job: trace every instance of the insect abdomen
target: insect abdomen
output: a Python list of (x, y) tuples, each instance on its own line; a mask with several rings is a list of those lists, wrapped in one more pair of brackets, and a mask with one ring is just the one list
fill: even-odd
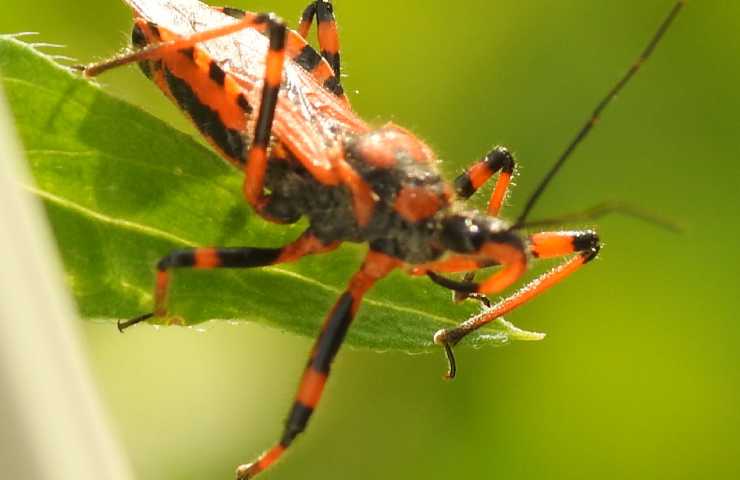
[[(185, 112), (208, 141), (226, 158), (240, 167), (244, 165), (246, 153), (250, 140), (247, 134), (247, 124), (253, 109), (237, 82), (212, 59), (196, 46), (178, 51), (180, 55), (170, 55), (160, 60), (140, 62), (140, 69), (169, 97)], [(152, 43), (174, 39), (176, 36), (164, 29), (146, 21), (139, 19), (135, 24), (132, 34), (132, 43), (140, 48)]]

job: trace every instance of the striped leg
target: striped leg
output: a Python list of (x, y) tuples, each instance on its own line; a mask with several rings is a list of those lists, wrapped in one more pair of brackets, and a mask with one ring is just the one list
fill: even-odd
[(253, 140), (249, 150), (245, 172), (244, 192), (247, 200), (257, 211), (262, 211), (267, 204), (267, 198), (264, 194), (264, 183), (267, 166), (267, 150), (271, 135), (271, 131), (279, 92), (281, 86), (285, 55), (286, 27), (284, 23), (269, 15), (258, 15), (255, 20), (268, 25), (269, 48), (266, 58), (265, 75), (259, 112), (257, 117)]
[(154, 299), (154, 311), (125, 322), (119, 322), (118, 327), (121, 331), (135, 324), (153, 317), (164, 317), (167, 313), (166, 303), (170, 277), (169, 271), (174, 268), (192, 268), (201, 269), (224, 268), (251, 268), (296, 261), (303, 256), (331, 251), (339, 246), (339, 242), (324, 244), (310, 231), (306, 231), (295, 241), (281, 248), (238, 247), (230, 248), (211, 247), (176, 250), (161, 259), (158, 263)]
[[(412, 267), (411, 274), (416, 275), (426, 274), (434, 282), (446, 288), (469, 295), (473, 294), (484, 295), (499, 292), (511, 285), (525, 272), (527, 265), (527, 258), (524, 250), (520, 245), (508, 244), (503, 242), (489, 241), (484, 244), (477, 254), (452, 256), (446, 259)], [(461, 282), (439, 275), (439, 273), (447, 273), (470, 272), (493, 265), (501, 265), (501, 269), (479, 283), (471, 281), (470, 276)]]
[(505, 147), (497, 146), (487, 154), (481, 160), (457, 177), (454, 182), (456, 193), (462, 198), (466, 199), (470, 197), (487, 181), (496, 173), (500, 172), (498, 179), (489, 201), (487, 212), (492, 216), (497, 216), (505, 198), (514, 171), (515, 163), (512, 155)]
[(281, 437), (278, 443), (258, 457), (253, 463), (240, 466), (237, 470), (237, 480), (250, 479), (268, 468), (279, 459), (297, 436), (304, 431), (310, 418), (320, 399), (334, 359), (350, 325), (358, 310), (365, 292), (376, 282), (384, 277), (400, 264), (400, 261), (384, 254), (370, 251), (360, 269), (351, 280), (348, 288), (339, 298), (326, 319), (311, 351), (308, 364), (302, 376), (294, 402), (289, 414)]
[[(487, 213), (492, 216), (497, 216), (506, 197), (515, 166), (515, 162), (512, 155), (505, 147), (498, 146), (486, 154), (482, 159), (456, 178), (454, 182), (457, 195), (465, 199), (470, 197), (496, 173), (500, 172), (497, 182), (492, 192), (487, 209)], [(484, 294), (458, 291), (453, 291), (453, 302), (460, 302), (470, 298), (480, 301), (486, 307), (490, 307), (490, 303)], [(475, 272), (466, 272), (463, 283), (472, 283), (475, 277)], [(432, 274), (430, 278), (441, 285), (445, 286), (443, 277), (436, 276)]]
[(254, 28), (262, 31), (264, 26), (270, 32), (269, 36), (274, 38), (273, 31), (282, 29), (284, 38), (285, 24), (274, 15), (265, 13), (257, 14), (247, 12), (240, 21), (232, 23), (160, 43), (147, 45), (146, 47), (97, 63), (85, 66), (78, 66), (87, 77), (94, 77), (104, 72), (127, 64), (150, 60), (161, 59), (163, 55), (187, 49), (205, 41), (226, 36), (245, 29)]
[(334, 77), (324, 85), (328, 89), (338, 96), (343, 96), (344, 91), (341, 85), (341, 70), (339, 36), (333, 10), (333, 6), (330, 0), (318, 0), (310, 4), (304, 11), (301, 17), (299, 28), (299, 33), (303, 38), (307, 38), (315, 15), (318, 25), (317, 34), (322, 57), (327, 60), (334, 73)]
[(576, 255), (557, 267), (543, 274), (492, 307), (471, 318), (454, 328), (440, 330), (434, 334), (434, 342), (444, 347), (447, 355), (450, 367), (446, 377), (453, 378), (455, 374), (455, 362), (452, 347), (468, 334), (532, 299), (550, 288), (582, 267), (596, 256), (600, 248), (599, 238), (595, 232), (590, 230), (573, 232), (544, 232), (529, 236), (529, 251), (536, 258), (551, 258), (576, 253)]

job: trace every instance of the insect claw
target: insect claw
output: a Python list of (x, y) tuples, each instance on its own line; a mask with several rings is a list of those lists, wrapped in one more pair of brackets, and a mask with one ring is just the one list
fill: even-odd
[(124, 330), (140, 322), (145, 321), (154, 316), (154, 312), (150, 312), (129, 320), (123, 321), (119, 320), (117, 323), (117, 327), (120, 332), (124, 334)]
[(470, 299), (480, 302), (486, 310), (491, 307), (490, 301), (487, 296), (477, 293), (469, 293), (453, 291), (453, 302), (458, 303)]
[(448, 363), (448, 370), (443, 377), (446, 380), (451, 380), (455, 378), (457, 369), (454, 353), (451, 343), (447, 340), (448, 330), (443, 329), (436, 332), (434, 336), (434, 344), (440, 345), (444, 348)]
[(448, 363), (448, 371), (444, 374), (443, 378), (446, 380), (451, 380), (455, 378), (457, 369), (456, 365), (456, 361), (452, 347), (448, 342), (444, 344), (445, 353), (447, 357)]

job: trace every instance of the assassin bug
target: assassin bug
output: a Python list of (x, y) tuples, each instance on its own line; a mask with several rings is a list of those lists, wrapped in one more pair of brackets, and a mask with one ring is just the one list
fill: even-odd
[[(540, 183), (513, 224), (497, 218), (515, 169), (515, 160), (506, 148), (497, 146), (448, 185), (436, 171), (434, 152), (408, 131), (391, 123), (374, 129), (354, 114), (341, 86), (339, 42), (332, 4), (327, 0), (312, 1), (303, 13), (297, 33), (272, 14), (257, 14), (226, 7), (213, 8), (194, 0), (125, 0), (134, 10), (135, 22), (132, 38), (135, 51), (83, 69), (86, 76), (95, 76), (108, 69), (135, 62), (149, 78), (191, 118), (197, 128), (224, 158), (245, 173), (244, 196), (255, 211), (269, 221), (292, 224), (305, 215), (311, 225), (298, 239), (280, 248), (198, 248), (172, 251), (157, 264), (154, 311), (118, 325), (122, 329), (156, 316), (165, 317), (170, 270), (177, 268), (250, 268), (295, 261), (304, 256), (329, 252), (345, 241), (367, 243), (370, 248), (362, 265), (327, 316), (312, 350), (280, 440), (253, 462), (237, 468), (237, 479), (250, 479), (275, 463), (306, 426), (320, 399), (332, 363), (366, 291), (396, 268), (416, 276), (426, 275), (436, 283), (455, 292), (457, 300), (472, 296), (485, 303), (485, 310), (454, 328), (437, 331), (433, 339), (446, 350), (451, 378), (456, 368), (452, 349), (465, 335), (537, 296), (582, 267), (596, 256), (601, 246), (595, 231), (552, 231), (523, 235), (523, 228), (556, 222), (527, 222), (530, 212), (556, 173), (595, 124), (605, 108), (649, 56), (685, 2), (677, 1), (638, 59), (597, 106), (592, 115)], [(491, 307), (485, 295), (501, 292), (522, 276), (532, 258), (571, 257)], [(461, 204), (497, 173), (497, 179), (485, 214), (464, 208)], [(305, 41), (315, 19), (317, 23), (319, 53)], [(499, 270), (477, 283), (472, 272), (496, 265)], [(592, 218), (606, 211), (609, 207), (586, 212), (579, 218)], [(463, 282), (446, 277), (444, 273), (466, 273)]]

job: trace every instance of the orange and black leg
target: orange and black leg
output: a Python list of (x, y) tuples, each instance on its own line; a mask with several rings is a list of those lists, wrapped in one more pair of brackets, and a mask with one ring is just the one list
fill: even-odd
[(170, 270), (177, 268), (211, 269), (216, 268), (252, 268), (296, 261), (304, 256), (331, 251), (339, 246), (339, 242), (322, 243), (309, 229), (292, 243), (280, 248), (234, 247), (229, 248), (217, 247), (208, 247), (174, 250), (158, 262), (154, 297), (154, 311), (125, 322), (119, 322), (118, 326), (121, 331), (135, 324), (156, 316), (163, 317), (167, 315), (167, 295), (170, 279)]
[(486, 213), (492, 216), (497, 216), (505, 198), (514, 172), (515, 164), (513, 156), (505, 147), (497, 146), (487, 154), (482, 159), (456, 178), (454, 182), (457, 195), (464, 199), (471, 197), (477, 190), (495, 174), (499, 172), (499, 177), (491, 195)]
[[(454, 182), (456, 192), (458, 196), (464, 199), (468, 199), (490, 179), (494, 174), (499, 173), (499, 177), (490, 197), (487, 212), (490, 216), (497, 216), (499, 213), (507, 194), (515, 168), (515, 162), (513, 156), (505, 147), (498, 146), (489, 152), (479, 161), (456, 178)], [(453, 296), (453, 301), (460, 302), (468, 298), (472, 298), (479, 301), (486, 307), (490, 307), (490, 303), (485, 295), (477, 293), (466, 293), (462, 291), (454, 291)], [(469, 283), (475, 279), (475, 272), (466, 272), (463, 282)], [(433, 280), (445, 280), (441, 277), (430, 275)]]
[(318, 0), (308, 5), (302, 14), (299, 27), (299, 33), (302, 37), (307, 39), (314, 17), (317, 21), (318, 39), (322, 57), (327, 61), (333, 70), (334, 76), (324, 83), (324, 87), (338, 96), (343, 97), (344, 91), (341, 85), (341, 73), (340, 50), (338, 31), (332, 4), (329, 0)]
[(370, 251), (360, 269), (351, 280), (348, 289), (340, 296), (326, 319), (310, 353), (308, 364), (302, 376), (294, 402), (289, 414), (281, 437), (278, 443), (258, 457), (254, 462), (237, 467), (237, 480), (251, 479), (268, 468), (279, 459), (299, 434), (304, 431), (310, 418), (319, 402), (330, 371), (331, 365), (360, 306), (363, 297), (367, 290), (380, 279), (384, 277), (400, 264), (399, 260), (381, 253)]
[[(448, 358), (449, 364), (448, 378), (454, 377), (456, 368), (452, 347), (468, 334), (532, 299), (547, 290), (579, 269), (598, 255), (600, 247), (598, 235), (593, 231), (583, 231), (544, 232), (531, 235), (528, 240), (528, 248), (531, 255), (536, 258), (549, 258), (575, 254), (574, 256), (562, 264), (543, 274), (492, 307), (471, 318), (452, 329), (444, 329), (435, 333), (434, 338), (435, 343), (444, 347)], [(469, 289), (471, 285), (456, 285), (451, 282), (444, 286), (452, 289), (460, 288), (464, 290)]]
[(205, 41), (226, 36), (245, 29), (254, 28), (260, 31), (267, 31), (273, 45), (272, 38), (278, 36), (282, 29), (283, 44), (286, 28), (282, 20), (272, 14), (263, 13), (257, 14), (249, 12), (242, 12), (234, 13), (237, 9), (228, 9), (236, 16), (243, 14), (239, 21), (169, 40), (158, 43), (151, 43), (142, 48), (99, 63), (79, 67), (87, 77), (93, 77), (111, 69), (128, 64), (149, 60), (158, 60), (171, 53), (183, 52), (187, 49)]
[[(506, 231), (498, 234), (498, 238), (485, 241), (479, 248), (464, 255), (456, 255), (440, 260), (415, 266), (409, 271), (413, 275), (419, 275), (426, 274), (434, 282), (448, 289), (468, 295), (472, 294), (485, 295), (500, 292), (512, 284), (521, 277), (526, 270), (527, 264), (526, 248), (515, 234)], [(500, 269), (480, 282), (474, 282), (467, 279), (461, 282), (439, 275), (441, 273), (450, 273), (469, 272), (500, 264)]]
[(255, 18), (255, 22), (267, 25), (268, 29), (269, 46), (266, 58), (265, 74), (259, 112), (257, 117), (253, 140), (249, 150), (245, 171), (246, 175), (244, 186), (245, 196), (250, 204), (259, 212), (263, 210), (268, 202), (264, 192), (264, 184), (268, 157), (267, 152), (282, 78), (285, 56), (286, 27), (284, 23), (269, 15), (259, 15)]

